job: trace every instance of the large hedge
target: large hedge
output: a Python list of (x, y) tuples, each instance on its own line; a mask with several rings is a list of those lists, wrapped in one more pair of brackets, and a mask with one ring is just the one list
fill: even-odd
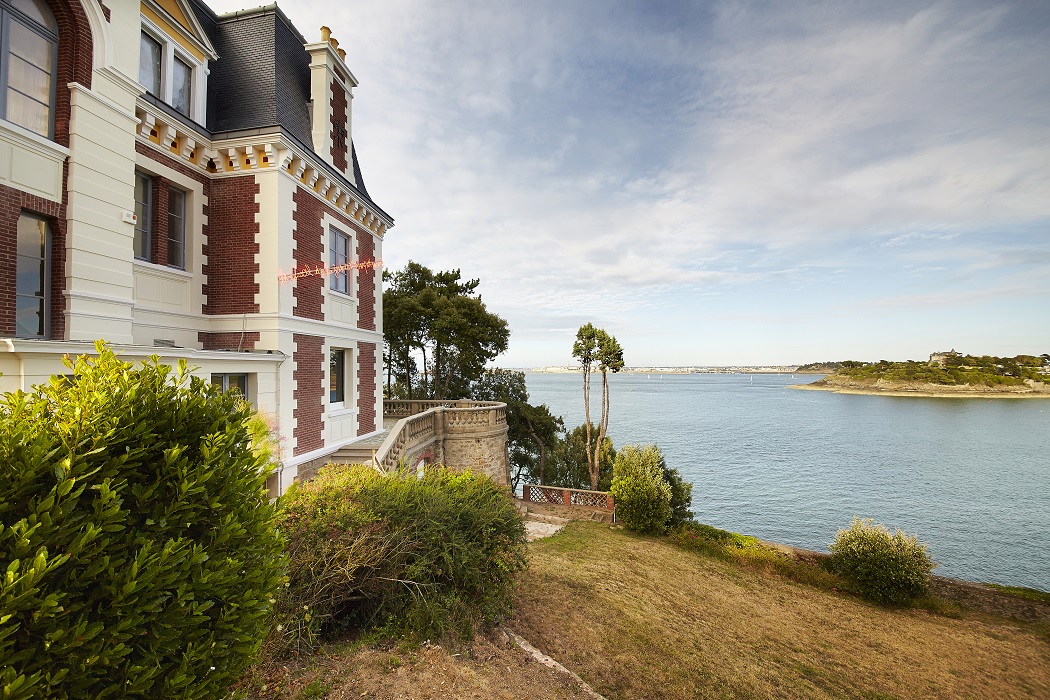
[(664, 534), (674, 514), (672, 510), (672, 489), (664, 477), (662, 455), (656, 446), (651, 444), (642, 446), (626, 445), (618, 452), (613, 468), (613, 474), (610, 492), (615, 498), (617, 519), (628, 529), (648, 534)]
[(386, 633), (427, 638), (468, 637), (479, 627), (496, 621), (510, 609), (513, 575), (525, 567), (525, 526), (507, 491), (482, 474), (429, 468), (421, 479), (413, 473), (380, 474), (368, 466), (330, 466), (322, 469), (314, 480), (296, 486), (283, 503), (282, 524), (289, 548), (289, 585), (280, 595), (265, 655), (273, 658), (289, 652), (311, 651), (330, 633), (346, 628), (379, 628)]
[(272, 602), (283, 576), (283, 544), (274, 522), (276, 512), (264, 490), (268, 457), (254, 449), (250, 434), (251, 408), (234, 395), (224, 395), (202, 379), (190, 377), (184, 363), (174, 372), (153, 358), (136, 369), (99, 344), (97, 359), (82, 357), (70, 364), (71, 376), (56, 377), (32, 393), (15, 392), (0, 400), (0, 586), (0, 693), (5, 698), (223, 698), (256, 651), (265, 633)]

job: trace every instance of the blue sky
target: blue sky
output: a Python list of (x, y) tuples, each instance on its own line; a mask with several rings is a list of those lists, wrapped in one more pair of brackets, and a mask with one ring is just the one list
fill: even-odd
[[(550, 2), (299, 1), (278, 3), (309, 41), (330, 25), (361, 85), (355, 92), (353, 134), (371, 196), (397, 220), (383, 247), (387, 267), (400, 268), (410, 259), (480, 279), (482, 297), (512, 328), (510, 351), (497, 361), (502, 367), (568, 364), (576, 327), (592, 321), (620, 339), (628, 365), (788, 364), (833, 359), (910, 359), (948, 348), (978, 354), (1050, 353), (1050, 2), (1036, 2)], [(243, 0), (211, 0), (218, 12), (253, 5)]]

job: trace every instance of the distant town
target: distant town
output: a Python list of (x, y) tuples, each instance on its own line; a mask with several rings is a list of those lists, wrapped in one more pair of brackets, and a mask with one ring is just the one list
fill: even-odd
[[(731, 374), (737, 373), (750, 374), (789, 374), (798, 372), (798, 365), (787, 365), (783, 366), (695, 366), (673, 367), (625, 367), (620, 373), (649, 374), (692, 374), (696, 373)], [(535, 368), (517, 368), (521, 371), (539, 373), (576, 373), (580, 371), (580, 366), (548, 366)]]

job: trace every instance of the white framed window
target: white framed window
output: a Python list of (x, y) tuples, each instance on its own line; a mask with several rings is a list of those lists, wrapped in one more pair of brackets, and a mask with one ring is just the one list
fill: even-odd
[(248, 378), (248, 374), (244, 373), (213, 373), (211, 376), (211, 383), (219, 387), (225, 392), (234, 391), (240, 394), (245, 400), (249, 400)]
[[(350, 236), (345, 233), (334, 228), (330, 228), (329, 249), (329, 267), (334, 269), (346, 265), (351, 262), (350, 247)], [(351, 294), (351, 283), (352, 276), (349, 269), (344, 269), (333, 273), (329, 277), (329, 286), (332, 290), (346, 294)]]
[(139, 81), (147, 90), (151, 94), (157, 97), (162, 97), (162, 79), (163, 47), (162, 43), (147, 32), (143, 31), (141, 37), (139, 75)]
[(329, 381), (329, 406), (336, 409), (342, 408), (345, 404), (347, 394), (346, 389), (346, 362), (348, 350), (340, 348), (332, 348), (330, 352)]
[(50, 227), (45, 219), (23, 212), (17, 220), (16, 290), (16, 337), (45, 339), (49, 338), (50, 264)]
[(142, 16), (139, 80), (149, 93), (173, 107), (178, 112), (199, 123), (205, 121), (206, 66), (144, 16)]
[(136, 170), (135, 177), (135, 209), (136, 219), (134, 237), (134, 258), (142, 260), (151, 261), (152, 210), (153, 177)]
[(185, 192), (174, 187), (168, 187), (168, 220), (167, 243), (167, 265), (181, 270), (185, 270), (186, 213), (186, 203), (187, 197)]
[(47, 138), (54, 137), (55, 72), (57, 64), (58, 26), (51, 11), (39, 0), (0, 0), (0, 106), (0, 117)]

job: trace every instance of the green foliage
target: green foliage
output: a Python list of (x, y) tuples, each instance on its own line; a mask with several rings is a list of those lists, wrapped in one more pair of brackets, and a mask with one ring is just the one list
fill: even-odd
[(709, 525), (693, 522), (689, 522), (675, 528), (671, 532), (669, 537), (678, 544), (687, 546), (697, 540), (714, 543), (720, 546), (741, 549), (755, 546), (759, 542), (757, 538), (719, 529)]
[(501, 401), (507, 403), (508, 439), (512, 467), (511, 488), (513, 492), (523, 479), (546, 483), (549, 459), (559, 443), (559, 434), (564, 432), (564, 425), (561, 417), (553, 415), (546, 403), (536, 406), (529, 404), (529, 397), (523, 372), (496, 368), (485, 371), (472, 385), (471, 397), (480, 401)]
[(290, 551), (289, 586), (280, 598), (267, 653), (272, 656), (316, 648), (328, 632), (348, 626), (383, 628), (383, 632), (427, 638), (468, 637), (480, 626), (493, 623), (509, 611), (512, 579), (525, 565), (525, 526), (506, 490), (483, 475), (439, 469), (428, 470), (422, 478), (406, 473), (383, 475), (366, 466), (330, 466), (321, 470), (317, 478), (299, 486), (286, 497), (283, 524)]
[(948, 385), (997, 386), (1013, 386), (1022, 385), (1028, 380), (1050, 382), (1050, 375), (1041, 373), (1046, 363), (1042, 357), (1021, 355), (1011, 358), (949, 354), (945, 358), (943, 367), (936, 363), (912, 361), (900, 362), (891, 362), (884, 360), (872, 363), (844, 362), (838, 372), (840, 376), (869, 381), (888, 380)]
[(693, 483), (685, 482), (677, 469), (668, 467), (661, 452), (659, 462), (664, 480), (669, 486), (671, 490), (671, 513), (666, 526), (671, 529), (693, 520), (694, 514), (691, 510)]
[[(610, 396), (608, 380), (608, 372), (616, 373), (624, 369), (623, 350), (617, 340), (603, 329), (596, 328), (589, 322), (578, 329), (572, 352), (573, 356), (580, 362), (583, 376), (583, 396), (585, 408), (585, 424), (584, 443), (591, 489), (600, 491), (600, 448), (608, 432), (610, 405)], [(596, 363), (602, 376), (600, 417), (596, 431), (591, 421), (590, 404), (591, 371)]]
[[(582, 425), (575, 428), (556, 444), (553, 456), (546, 473), (546, 484), (568, 488), (583, 489), (592, 489), (586, 454), (586, 428)], [(612, 440), (606, 436), (597, 452), (599, 471), (597, 491), (609, 491), (612, 479), (613, 465), (616, 458), (616, 453)]]
[(851, 580), (863, 596), (876, 602), (888, 604), (903, 604), (923, 594), (928, 590), (930, 575), (935, 564), (928, 555), (925, 544), (899, 530), (893, 533), (870, 519), (854, 518), (850, 527), (839, 531), (830, 547), (831, 556), (828, 562), (829, 569)]
[[(406, 398), (442, 398), (467, 396), (471, 382), (480, 376), (488, 362), (508, 348), (509, 330), (506, 321), (488, 310), (476, 292), (480, 280), (460, 280), (460, 270), (435, 272), (411, 260), (403, 270), (383, 275), (390, 283), (383, 294), (384, 332), (388, 345), (388, 395), (402, 395)], [(423, 356), (422, 378), (416, 362), (416, 352)], [(396, 393), (392, 380), (395, 373), (399, 380)]]
[(283, 570), (283, 543), (274, 524), (276, 512), (263, 489), (270, 456), (252, 450), (250, 405), (189, 374), (183, 362), (174, 373), (154, 357), (137, 369), (98, 343), (99, 358), (80, 357), (70, 365), (74, 377), (56, 377), (30, 394), (15, 392), (0, 400), (0, 567), (6, 574), (0, 582), (0, 684), (4, 698), (223, 697), (259, 648)]
[(661, 464), (661, 454), (655, 445), (637, 446), (627, 445), (620, 450), (616, 457), (610, 491), (615, 500), (617, 518), (628, 529), (643, 533), (656, 534), (664, 533), (672, 516), (671, 501), (671, 487), (664, 479)]
[(993, 583), (987, 583), (986, 585), (999, 591), (1013, 596), (1050, 604), (1050, 592), (1024, 587), (1010, 586)]

